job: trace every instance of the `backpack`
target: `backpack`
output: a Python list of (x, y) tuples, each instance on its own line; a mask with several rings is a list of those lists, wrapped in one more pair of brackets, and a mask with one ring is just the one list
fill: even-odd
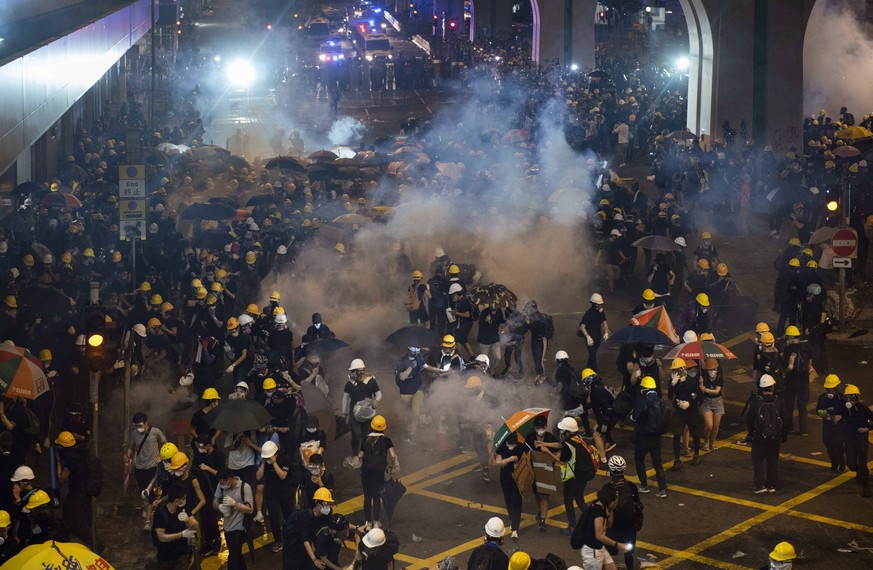
[(364, 459), (362, 464), (363, 468), (369, 471), (379, 471), (384, 472), (388, 464), (388, 455), (387, 448), (384, 441), (384, 437), (378, 437), (376, 442), (371, 448), (366, 440), (362, 448), (365, 449)]
[(665, 431), (669, 410), (664, 400), (655, 394), (655, 396), (643, 395), (642, 397), (646, 398), (648, 402), (645, 413), (642, 414), (639, 425), (643, 433), (651, 435), (662, 435)]
[[(571, 454), (570, 460), (561, 465), (560, 471), (562, 483), (575, 477), (581, 482), (586, 482), (593, 479), (599, 466), (598, 452), (591, 446), (586, 443), (579, 435), (572, 437), (566, 444), (570, 446)], [(583, 458), (576, 456), (581, 450), (585, 450), (589, 456), (587, 461)]]
[(760, 404), (755, 422), (755, 435), (759, 435), (765, 439), (774, 439), (781, 438), (782, 432), (782, 419), (775, 402), (767, 401)]
[(541, 337), (550, 340), (553, 338), (555, 330), (552, 316), (550, 315), (541, 313), (531, 324), (531, 330), (534, 336)]
[(406, 298), (404, 303), (405, 307), (408, 312), (416, 312), (420, 307), (420, 300), (418, 292), (418, 285), (412, 285), (408, 288)]
[(91, 497), (96, 497), (100, 495), (102, 491), (103, 479), (102, 466), (100, 460), (92, 454), (88, 454), (85, 460), (85, 470), (86, 474), (85, 489), (85, 494)]
[(627, 417), (633, 409), (634, 405), (634, 400), (630, 393), (626, 391), (621, 391), (615, 396), (613, 404), (613, 410), (616, 418), (622, 420)]
[(400, 546), (400, 542), (399, 538), (396, 533), (390, 530), (385, 529), (384, 532), (386, 538), (386, 542), (382, 547), (393, 556), (399, 553)]
[(478, 550), (468, 563), (467, 568), (471, 570), (491, 570), (494, 557), (497, 551), (496, 549), (489, 548), (485, 547)]
[(581, 401), (586, 401), (590, 394), (588, 387), (584, 383), (579, 372), (575, 370), (572, 366), (568, 366), (568, 370), (571, 380), (568, 387), (568, 393), (571, 398)]
[(566, 562), (558, 556), (552, 553), (548, 553), (544, 559), (536, 560), (533, 561), (530, 567), (531, 570), (566, 570), (567, 568)]
[(449, 307), (448, 298), (448, 281), (440, 276), (433, 276), (427, 281), (432, 297), (432, 305), (435, 311), (443, 311)]

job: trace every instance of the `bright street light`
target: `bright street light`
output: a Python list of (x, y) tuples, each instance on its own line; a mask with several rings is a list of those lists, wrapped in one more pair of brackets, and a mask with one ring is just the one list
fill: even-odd
[(574, 63), (570, 65), (570, 70), (574, 72), (577, 71), (578, 71), (579, 68), (577, 64)]
[(689, 68), (690, 63), (687, 57), (679, 57), (676, 61), (676, 67), (680, 70), (685, 70)]
[(231, 62), (227, 68), (227, 73), (230, 83), (235, 86), (245, 88), (249, 87), (254, 80), (255, 76), (255, 72), (254, 68), (249, 61), (240, 59)]

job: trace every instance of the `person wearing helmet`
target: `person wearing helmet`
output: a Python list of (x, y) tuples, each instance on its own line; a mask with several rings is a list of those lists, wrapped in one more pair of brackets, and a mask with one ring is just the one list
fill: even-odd
[(848, 469), (856, 473), (855, 481), (862, 497), (871, 497), (868, 466), (869, 432), (873, 425), (873, 411), (861, 398), (860, 390), (854, 384), (847, 384), (843, 392), (845, 403), (844, 440), (845, 445), (846, 465)]
[(394, 554), (398, 551), (400, 545), (397, 537), (392, 531), (385, 531), (380, 528), (372, 528), (367, 530), (366, 525), (363, 529), (359, 529), (355, 534), (357, 548), (354, 565), (362, 570), (395, 570)]
[(717, 250), (713, 244), (712, 234), (709, 232), (702, 232), (700, 244), (698, 246), (693, 252), (694, 257), (697, 259), (705, 259), (708, 261), (710, 268), (715, 268), (719, 262), (719, 258)]
[(580, 373), (571, 365), (569, 354), (565, 351), (561, 350), (556, 352), (555, 357), (555, 381), (559, 389), (561, 401), (561, 408), (566, 411), (580, 408), (587, 400), (589, 394), (587, 388), (583, 385)]
[[(215, 489), (218, 485), (218, 473), (226, 464), (224, 453), (216, 448), (211, 437), (207, 432), (195, 438), (193, 446), (194, 450), (191, 469), (193, 474), (199, 480), (201, 489), (208, 494), (210, 489)], [(207, 496), (207, 502), (200, 511), (201, 516), (202, 544), (200, 552), (202, 557), (220, 551), (221, 543), (217, 512), (213, 509), (211, 496)]]
[[(36, 490), (34, 486), (35, 475), (32, 469), (26, 465), (19, 465), (13, 472), (9, 480), (12, 488), (8, 487), (11, 491), (11, 501), (9, 494), (3, 497), (4, 504), (8, 504), (12, 510), (13, 516), (23, 508), (30, 496)], [(9, 451), (13, 444), (11, 432), (5, 431), (0, 436), (5, 440), (8, 436), (8, 442), (3, 441), (3, 453)], [(5, 469), (12, 465), (4, 465)]]
[(92, 497), (98, 497), (102, 489), (102, 468), (99, 460), (85, 445), (79, 446), (75, 437), (71, 432), (61, 431), (54, 441), (58, 459), (58, 485), (67, 485), (68, 492), (63, 504), (63, 519), (67, 529), (85, 543), (92, 543), (91, 529)]
[(5, 510), (0, 510), (0, 565), (4, 564), (18, 552), (18, 546), (13, 537), (13, 522), (9, 512)]
[(392, 440), (384, 434), (387, 426), (384, 416), (376, 415), (370, 422), (370, 431), (363, 442), (357, 456), (361, 466), (361, 480), (364, 498), (364, 513), (368, 528), (380, 528), (381, 501), (379, 491), (388, 477), (395, 478), (399, 472), (399, 461)]
[(590, 298), (590, 306), (583, 316), (578, 325), (577, 336), (585, 340), (588, 352), (586, 367), (597, 371), (597, 362), (596, 355), (601, 343), (609, 338), (609, 328), (604, 309), (604, 301), (602, 296), (598, 293), (593, 293)]
[(478, 308), (467, 298), (465, 288), (459, 283), (452, 283), (449, 288), (450, 304), (451, 313), (454, 319), (449, 328), (458, 345), (464, 352), (467, 358), (472, 358), (473, 354), (473, 350), (468, 340), (469, 335), (475, 321), (478, 317)]
[(641, 302), (633, 309), (632, 313), (635, 315), (643, 311), (654, 308), (656, 305), (656, 296), (653, 289), (649, 288), (643, 291), (642, 296)]
[(351, 457), (357, 456), (361, 449), (363, 434), (369, 432), (369, 424), (375, 414), (375, 410), (382, 398), (382, 393), (377, 383), (375, 376), (367, 373), (363, 360), (356, 358), (351, 363), (348, 370), (348, 380), (344, 387), (341, 409), (343, 417), (349, 424), (351, 429)]
[(480, 354), (471, 360), (465, 363), (465, 370), (470, 373), (480, 376), (484, 376), (491, 377), (490, 359), (484, 354)]
[(272, 329), (267, 332), (267, 353), (270, 365), (274, 367), (278, 366), (281, 358), (287, 358), (289, 362), (293, 360), (293, 334), (288, 325), (288, 318), (286, 314), (277, 314), (274, 318), (274, 323)]
[(710, 309), (711, 303), (708, 293), (699, 293), (695, 296), (693, 306), (694, 312), (688, 330), (694, 331), (697, 336), (711, 331), (711, 320)]
[(465, 368), (465, 364), (462, 358), (457, 352), (457, 343), (453, 335), (446, 335), (442, 337), (441, 350), (439, 356), (439, 360), (436, 367), (438, 372), (444, 375), (454, 372), (462, 372)]
[(241, 331), (238, 319), (234, 317), (231, 317), (227, 320), (225, 342), (230, 362), (225, 371), (227, 374), (231, 374), (235, 383), (243, 380), (247, 377), (253, 366), (255, 350), (254, 341), (251, 335)]
[(644, 375), (641, 379), (639, 385), (640, 392), (630, 416), (635, 425), (633, 437), (635, 466), (640, 482), (639, 493), (649, 493), (645, 463), (646, 454), (651, 456), (659, 490), (656, 496), (660, 498), (666, 498), (666, 478), (662, 463), (661, 440), (666, 428), (669, 412), (667, 405), (661, 397), (655, 379), (649, 375)]
[(281, 295), (279, 291), (275, 290), (270, 292), (268, 304), (263, 307), (261, 311), (264, 315), (270, 316), (274, 316), (279, 308), (281, 299)]
[(522, 551), (517, 551), (510, 557), (509, 561), (508, 570), (530, 570), (532, 561), (530, 555)]
[(809, 383), (812, 372), (812, 355), (807, 343), (800, 342), (800, 330), (792, 324), (785, 329), (786, 345), (782, 352), (782, 359), (785, 370), (785, 396), (786, 413), (785, 418), (786, 424), (786, 430), (789, 434), (794, 432), (793, 416), (796, 407), (798, 415), (798, 433), (803, 436), (808, 436), (807, 425), (807, 413), (806, 406), (809, 400)]
[(832, 329), (832, 321), (829, 310), (827, 296), (820, 285), (811, 282), (807, 287), (800, 306), (799, 326), (802, 333), (807, 339), (814, 364), (819, 370), (827, 370), (829, 367), (827, 349), (827, 335)]
[(513, 306), (504, 310), (505, 319), (504, 332), (505, 342), (503, 343), (504, 353), (504, 365), (503, 369), (498, 376), (504, 377), (511, 372), (512, 363), (514, 358), (517, 370), (517, 378), (523, 377), (523, 365), (522, 361), (527, 329), (525, 316), (523, 312), (516, 310)]
[(784, 541), (776, 545), (769, 555), (769, 564), (765, 570), (792, 570), (793, 566), (793, 560), (796, 559), (796, 553), (793, 545), (788, 542)]
[(788, 283), (792, 275), (794, 268), (790, 262), (801, 254), (802, 245), (799, 239), (795, 237), (790, 239), (788, 245), (773, 262), (773, 266), (777, 273), (777, 277), (774, 286), (774, 299), (773, 312), (781, 312), (782, 302), (787, 292)]
[[(618, 419), (613, 409), (614, 397), (604, 384), (600, 376), (592, 369), (586, 367), (581, 374), (584, 386), (589, 392), (588, 408), (593, 411), (596, 422), (596, 426), (593, 433), (594, 442), (599, 454), (601, 462), (605, 465), (607, 453), (616, 447), (612, 437), (612, 429)], [(587, 413), (584, 418), (587, 423)]]
[(429, 323), (428, 309), (430, 294), (427, 284), (422, 282), (423, 276), (421, 271), (416, 270), (412, 272), (412, 282), (407, 288), (405, 302), (405, 307), (409, 315), (409, 322), (413, 325), (421, 324), (423, 325)]
[[(637, 533), (636, 526), (638, 521), (636, 513), (642, 512), (643, 508), (637, 486), (625, 478), (625, 472), (627, 465), (625, 459), (619, 455), (614, 455), (609, 458), (608, 467), (610, 481), (606, 484), (614, 487), (618, 500), (612, 516), (612, 523), (607, 532), (607, 536), (621, 543), (635, 545)], [(631, 569), (635, 567), (633, 547), (624, 553), (625, 567)]]
[(725, 414), (723, 396), (723, 379), (722, 372), (717, 360), (713, 359), (706, 359), (700, 373), (701, 411), (704, 422), (703, 435), (705, 449), (711, 451), (716, 449), (715, 442), (719, 432), (721, 419)]
[(602, 249), (598, 251), (598, 259), (603, 256), (606, 278), (607, 290), (610, 294), (614, 293), (616, 283), (622, 278), (622, 274), (623, 268), (628, 266), (630, 258), (627, 254), (627, 241), (622, 232), (618, 227), (614, 227), (607, 233), (607, 239), (603, 245)]
[(518, 532), (521, 522), (522, 507), (523, 499), (514, 480), (513, 476), (517, 463), (526, 451), (520, 443), (517, 434), (511, 433), (502, 441), (495, 451), (494, 465), (501, 467), (499, 480), (510, 523), (512, 539), (519, 539)]
[[(148, 419), (145, 413), (137, 412), (132, 417), (133, 428), (128, 440), (127, 461), (132, 462), (134, 470), (134, 477), (141, 492), (149, 490), (156, 475), (161, 461), (160, 450), (167, 440), (163, 433), (159, 428), (149, 425)], [(151, 529), (149, 521), (145, 525)]]
[(190, 562), (189, 546), (188, 541), (196, 536), (197, 523), (196, 518), (190, 515), (187, 509), (188, 498), (184, 486), (172, 486), (168, 491), (166, 500), (159, 505), (155, 513), (154, 526), (154, 533), (157, 540), (157, 559), (160, 565), (165, 568), (179, 568), (186, 567)]
[(690, 378), (688, 371), (688, 364), (684, 359), (676, 358), (671, 364), (671, 380), (668, 390), (668, 399), (672, 400), (672, 406), (671, 431), (673, 435), (674, 464), (671, 468), (672, 471), (677, 471), (682, 469), (680, 450), (681, 443), (685, 433), (685, 429), (688, 428), (693, 448), (693, 457), (691, 463), (694, 466), (700, 465), (701, 461), (699, 456), (700, 444), (701, 418), (699, 408), (700, 395), (699, 378)]
[(578, 522), (575, 509), (577, 506), (583, 513), (585, 508), (585, 489), (589, 481), (593, 479), (596, 473), (597, 452), (582, 439), (577, 421), (572, 417), (564, 417), (558, 422), (559, 438), (561, 445), (559, 458), (563, 465), (560, 472), (563, 485), (563, 498), (568, 526), (560, 531), (562, 535), (567, 536), (571, 535)]
[(56, 537), (56, 530), (54, 526), (50, 509), (51, 500), (47, 492), (37, 488), (31, 492), (23, 502), (20, 512), (16, 517), (15, 532), (15, 538), (22, 549), (30, 545), (41, 544)]
[(800, 263), (797, 258), (792, 258), (789, 262), (784, 274), (784, 287), (781, 293), (779, 311), (780, 315), (776, 330), (776, 334), (783, 334), (786, 325), (800, 325), (800, 307), (803, 301), (805, 293), (801, 276)]
[(774, 377), (769, 374), (763, 374), (758, 381), (759, 389), (749, 409), (749, 414), (753, 419), (751, 426), (752, 441), (751, 446), (751, 454), (754, 467), (754, 482), (756, 494), (775, 493), (778, 479), (778, 465), (780, 444), (783, 440), (783, 433), (784, 416), (783, 405), (777, 395), (776, 389), (777, 383)]
[(246, 537), (247, 530), (244, 522), (245, 515), (252, 515), (254, 510), (252, 486), (243, 481), (228, 468), (224, 466), (219, 472), (217, 476), (219, 483), (214, 492), (212, 503), (213, 509), (218, 512), (223, 519), (222, 525), (227, 546), (227, 569), (245, 569), (246, 565), (243, 556), (242, 550)]
[(618, 541), (607, 536), (608, 522), (611, 518), (618, 501), (618, 497), (614, 488), (607, 483), (597, 493), (597, 499), (587, 508), (591, 510), (581, 519), (571, 538), (571, 548), (580, 549), (583, 564), (583, 568), (605, 568), (614, 570), (615, 564), (607, 547), (613, 549), (622, 555), (629, 550), (627, 544)]
[(195, 411), (190, 420), (189, 433), (193, 439), (206, 434), (214, 444), (221, 432), (210, 427), (206, 415), (217, 407), (220, 402), (220, 396), (215, 388), (208, 388), (201, 393), (202, 407)]
[(403, 422), (406, 432), (405, 441), (412, 444), (421, 421), (422, 409), (424, 398), (422, 373), (427, 370), (438, 371), (435, 367), (429, 366), (422, 355), (420, 347), (407, 347), (407, 353), (399, 359), (394, 368), (395, 382), (399, 388), (401, 403), (403, 407)]
[(837, 374), (828, 374), (824, 381), (824, 392), (819, 396), (816, 407), (816, 413), (822, 420), (822, 441), (826, 448), (831, 465), (831, 473), (843, 473), (846, 468), (844, 436), (845, 410), (845, 399), (839, 389), (841, 382)]
[(485, 535), (482, 544), (473, 549), (467, 563), (467, 568), (474, 569), (484, 569), (491, 570), (506, 569), (509, 564), (509, 558), (501, 548), (505, 531), (505, 526), (503, 521), (498, 517), (492, 517), (485, 524)]
[(712, 271), (708, 259), (698, 259), (695, 267), (695, 271), (689, 274), (684, 284), (685, 289), (690, 298), (694, 299), (701, 293), (707, 293), (711, 285), (716, 279), (716, 274)]
[(536, 374), (535, 385), (541, 384), (545, 381), (544, 368), (544, 358), (548, 345), (548, 341), (552, 339), (554, 335), (554, 323), (551, 315), (540, 312), (537, 304), (535, 300), (530, 300), (525, 305), (523, 312), (525, 319), (525, 328), (531, 333), (531, 354)]
[(268, 440), (262, 444), (260, 453), (261, 461), (256, 473), (257, 481), (263, 485), (263, 503), (266, 508), (270, 531), (273, 533), (274, 541), (271, 551), (275, 553), (283, 550), (282, 535), (282, 523), (291, 513), (294, 509), (294, 486), (290, 472), (290, 460), (274, 441)]
[[(672, 268), (666, 257), (663, 253), (657, 253), (654, 259), (654, 263), (649, 266), (647, 273), (647, 280), (651, 287), (653, 294), (654, 300), (653, 307), (657, 304), (665, 304), (668, 308), (672, 308), (673, 300), (672, 289), (677, 286), (681, 289), (682, 279)], [(677, 260), (674, 264), (678, 271), (684, 272), (684, 261), (680, 264)], [(645, 250), (648, 256), (651, 250)], [(678, 255), (682, 252), (674, 252)], [(645, 305), (646, 298), (643, 299)]]
[(501, 333), (506, 328), (506, 318), (503, 310), (493, 304), (482, 309), (479, 314), (478, 324), (477, 341), (479, 345), (479, 352), (489, 356), (495, 364), (495, 368), (502, 360), (502, 346), (500, 341)]
[[(548, 429), (548, 419), (544, 416), (537, 416), (534, 420), (534, 431), (525, 438), (525, 449), (541, 453), (537, 462), (542, 461), (552, 469), (562, 446), (558, 440)], [(536, 500), (538, 509), (536, 516), (539, 532), (545, 532), (549, 506), (549, 494), (540, 492), (535, 480), (533, 487), (534, 496)]]

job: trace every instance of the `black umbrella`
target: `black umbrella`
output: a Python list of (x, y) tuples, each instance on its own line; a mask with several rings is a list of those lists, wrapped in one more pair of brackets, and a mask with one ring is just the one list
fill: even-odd
[(10, 193), (15, 196), (22, 195), (29, 195), (47, 191), (44, 187), (35, 182), (29, 181), (20, 184), (15, 187)]
[(654, 345), (656, 344), (674, 346), (673, 341), (664, 333), (657, 328), (646, 326), (637, 326), (629, 325), (618, 330), (609, 337), (608, 341), (616, 343), (649, 344)]
[(247, 399), (225, 400), (205, 416), (210, 429), (219, 429), (226, 432), (237, 433), (260, 429), (270, 422), (272, 416), (263, 405), (254, 400)]
[(641, 238), (632, 243), (633, 246), (640, 247), (654, 251), (681, 251), (681, 247), (677, 244), (665, 236), (657, 235), (650, 235)]
[(192, 241), (192, 246), (196, 248), (215, 250), (222, 250), (224, 247), (232, 242), (234, 238), (226, 230), (208, 230), (195, 235)]
[(245, 206), (248, 207), (267, 206), (276, 204), (276, 199), (273, 195), (269, 194), (260, 194), (251, 197), (246, 203)]
[(469, 290), (468, 296), (476, 305), (493, 306), (503, 309), (515, 307), (517, 300), (517, 296), (505, 286), (501, 284), (477, 284)]
[(250, 164), (246, 160), (245, 158), (235, 155), (231, 155), (226, 159), (226, 163), (230, 166), (240, 171), (243, 168), (251, 168)]
[(18, 300), (21, 305), (44, 315), (66, 315), (71, 309), (70, 298), (58, 288), (43, 286), (31, 286), (20, 292), (18, 296)]
[(317, 339), (307, 344), (306, 345), (303, 350), (303, 354), (308, 355), (316, 354), (320, 355), (332, 352), (350, 346), (349, 344), (339, 339), (333, 338), (325, 338), (321, 339)]
[(269, 170), (279, 169), (299, 172), (304, 173), (306, 172), (306, 164), (292, 157), (284, 156), (278, 156), (269, 160), (265, 164), (265, 168)]
[(236, 214), (235, 209), (227, 204), (215, 203), (195, 203), (186, 208), (182, 215), (182, 220), (193, 220), (198, 219), (217, 220), (233, 218)]
[(419, 326), (410, 326), (403, 327), (392, 333), (386, 339), (386, 341), (396, 346), (407, 347), (429, 347), (439, 345), (439, 340), (436, 334), (429, 329)]
[(602, 70), (598, 69), (588, 73), (588, 77), (593, 78), (601, 79), (604, 78), (609, 78), (610, 74)]
[(684, 129), (671, 132), (667, 137), (674, 140), (683, 140), (681, 141), (690, 140), (697, 140), (699, 137), (688, 129)]
[(226, 196), (210, 197), (208, 201), (211, 204), (225, 204), (233, 208), (234, 210), (239, 209), (239, 201), (234, 197)]
[(311, 180), (326, 180), (331, 178), (337, 173), (337, 168), (330, 164), (320, 163), (312, 164), (308, 169), (308, 173)]
[(313, 161), (326, 162), (332, 162), (339, 158), (337, 154), (330, 151), (325, 150), (321, 150), (313, 153), (308, 158)]
[(356, 166), (341, 166), (338, 170), (336, 176), (339, 179), (350, 179), (359, 178), (361, 174), (362, 169)]
[(406, 488), (400, 480), (390, 479), (381, 486), (379, 494), (388, 517), (388, 524), (390, 525), (396, 507), (400, 500), (406, 492)]

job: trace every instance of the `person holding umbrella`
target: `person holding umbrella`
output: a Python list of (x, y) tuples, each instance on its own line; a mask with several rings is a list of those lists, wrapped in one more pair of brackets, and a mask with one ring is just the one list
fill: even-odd
[(521, 523), (521, 519), (523, 498), (513, 477), (516, 465), (524, 453), (524, 449), (520, 446), (516, 435), (512, 432), (496, 450), (494, 464), (500, 466), (500, 483), (510, 522), (511, 536), (516, 541), (519, 537), (518, 532)]

